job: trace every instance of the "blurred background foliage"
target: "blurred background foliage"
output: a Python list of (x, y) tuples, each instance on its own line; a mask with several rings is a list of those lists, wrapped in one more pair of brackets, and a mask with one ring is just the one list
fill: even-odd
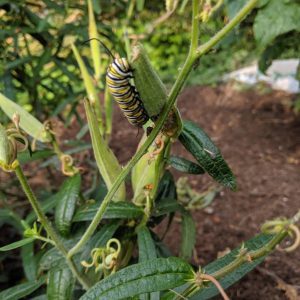
[[(85, 93), (79, 69), (71, 51), (70, 43), (76, 41), (92, 74), (92, 64), (90, 60), (89, 45), (82, 43), (88, 39), (88, 10), (86, 1), (77, 0), (63, 1), (40, 0), (34, 1), (17, 0), (13, 1), (0, 0), (0, 45), (1, 53), (0, 76), (0, 89), (6, 96), (22, 105), (42, 120), (55, 116), (67, 123), (74, 114), (81, 121), (76, 109), (77, 103)], [(141, 41), (148, 51), (150, 58), (166, 84), (174, 80), (188, 50), (190, 26), (189, 18), (191, 9), (188, 0), (160, 1), (126, 0), (93, 0), (94, 11), (101, 40), (116, 53), (129, 56), (131, 42)], [(265, 71), (273, 59), (299, 57), (300, 6), (298, 0), (260, 0), (258, 7), (252, 14), (210, 53), (202, 58), (189, 80), (189, 84), (217, 84), (224, 74), (258, 59), (261, 71)], [(228, 21), (248, 1), (244, 0), (207, 0), (199, 17), (203, 20), (200, 30), (200, 42), (204, 43)], [(103, 81), (109, 58), (103, 52), (102, 81), (97, 82), (99, 89), (103, 89)], [(0, 114), (0, 121), (5, 117)]]

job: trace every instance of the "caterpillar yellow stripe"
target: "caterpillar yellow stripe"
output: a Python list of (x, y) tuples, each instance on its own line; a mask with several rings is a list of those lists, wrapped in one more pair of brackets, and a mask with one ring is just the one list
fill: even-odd
[(107, 70), (106, 77), (106, 81), (108, 88), (110, 92), (113, 96), (126, 117), (131, 124), (135, 126), (141, 127), (150, 119), (145, 109), (138, 93), (134, 85), (132, 85), (130, 81), (133, 77), (132, 71), (126, 58), (114, 58), (113, 62), (109, 66)]

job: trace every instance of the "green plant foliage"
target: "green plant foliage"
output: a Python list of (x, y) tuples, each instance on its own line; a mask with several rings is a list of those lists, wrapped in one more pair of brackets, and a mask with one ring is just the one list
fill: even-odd
[[(95, 299), (122, 299), (128, 297), (132, 297), (144, 293), (169, 289), (180, 285), (189, 280), (193, 279), (194, 274), (191, 266), (184, 261), (178, 258), (173, 257), (168, 259), (160, 258), (146, 261), (123, 269), (98, 283), (80, 298), (82, 300)], [(136, 288), (138, 285), (139, 289)]]
[(206, 171), (197, 164), (184, 158), (176, 156), (171, 156), (169, 162), (172, 167), (181, 172), (191, 174), (204, 174), (205, 172)]
[(179, 138), (180, 141), (184, 146), (196, 159), (202, 168), (211, 176), (217, 181), (233, 190), (237, 188), (235, 178), (232, 172), (223, 158), (219, 150), (213, 143), (206, 133), (194, 123), (190, 121), (186, 121), (184, 124), (184, 128)]
[(300, 8), (299, 4), (297, 0), (284, 1), (278, 0), (272, 0), (259, 10), (254, 23), (254, 32), (256, 40), (260, 47), (264, 47), (270, 43), (278, 36), (287, 32), (294, 30), (300, 30)]
[(33, 242), (36, 239), (31, 237), (30, 238), (26, 238), (16, 242), (10, 244), (2, 247), (1, 246), (0, 251), (9, 251), (23, 246)]
[[(138, 218), (140, 217), (144, 214), (143, 210), (139, 207), (131, 203), (123, 202), (119, 202), (121, 203), (110, 203), (104, 215), (104, 218), (109, 219), (119, 219), (117, 218), (124, 219)], [(75, 216), (74, 214), (73, 222), (89, 221), (92, 220), (98, 210), (99, 204), (94, 204), (86, 207), (84, 206), (77, 210)]]
[(45, 283), (45, 276), (42, 276), (41, 278), (35, 281), (28, 282), (17, 285), (13, 287), (0, 292), (0, 299), (11, 300), (16, 300), (21, 299), (31, 294)]
[[(237, 186), (234, 175), (211, 138), (195, 123), (188, 121), (182, 122), (176, 101), (190, 74), (195, 71), (190, 80), (211, 80), (244, 59), (253, 49), (254, 42), (245, 51), (253, 23), (274, 6), (270, 1), (242, 0), (234, 6), (234, 1), (225, 1), (223, 6), (201, 8), (202, 1), (114, 1), (97, 1), (61, 3), (45, 0), (40, 0), (35, 3), (21, 1), (13, 4), (7, 1), (0, 1), (0, 46), (4, 51), (4, 61), (0, 68), (0, 106), (13, 122), (0, 127), (0, 148), (1, 172), (12, 172), (11, 176), (4, 176), (4, 188), (0, 193), (3, 206), (0, 210), (0, 226), (12, 226), (13, 236), (25, 236), (21, 240), (1, 247), (1, 264), (5, 265), (8, 251), (21, 248), (17, 255), (17, 270), (21, 272), (14, 286), (0, 293), (0, 300), (29, 298), (37, 300), (52, 299), (132, 299), (151, 300), (184, 298), (207, 299), (217, 294), (217, 290), (203, 276), (213, 276), (226, 288), (248, 273), (290, 233), (297, 228), (295, 224), (300, 219), (299, 212), (294, 218), (275, 220), (265, 226), (269, 231), (247, 242), (240, 248), (202, 268), (189, 264), (198, 237), (193, 209), (201, 209), (211, 204), (219, 188), (200, 194), (189, 187), (188, 179), (175, 182), (169, 166), (187, 174), (197, 175), (207, 173), (217, 182), (234, 190)], [(143, 103), (151, 117), (143, 130), (143, 136), (134, 155), (123, 167), (109, 145), (125, 145), (113, 128), (112, 98), (104, 81), (106, 64), (113, 58), (107, 55), (108, 49), (117, 57), (133, 57), (130, 67), (134, 77), (127, 80), (135, 80), (137, 92), (149, 104)], [(290, 41), (297, 31), (293, 29), (271, 39), (277, 45), (266, 44), (260, 65), (264, 70), (284, 47), (282, 41)], [(177, 237), (180, 258), (174, 257), (163, 239), (177, 220), (181, 217), (181, 238)], [(42, 122), (49, 116), (55, 116), (66, 125), (72, 121), (73, 128), (67, 141), (48, 121), (46, 128)], [(184, 145), (182, 157), (171, 155), (176, 140)], [(174, 81), (168, 93), (160, 78), (161, 74), (169, 81)], [(6, 287), (12, 283), (6, 273), (0, 277)], [(122, 99), (126, 99), (121, 73), (120, 91)], [(132, 39), (140, 40), (146, 49), (131, 44)], [(35, 180), (35, 174), (44, 176), (47, 181)], [(293, 42), (285, 55), (292, 55), (294, 48)], [(226, 10), (230, 11), (230, 19), (225, 27)], [(185, 159), (185, 154), (195, 157), (195, 162)], [(89, 38), (98, 38), (100, 43), (96, 40), (80, 43)], [(162, 223), (164, 233), (156, 228)], [(81, 116), (84, 107), (87, 119)], [(37, 118), (27, 111), (33, 109)], [(246, 22), (238, 25), (248, 15)], [(74, 115), (80, 128), (75, 125)], [(17, 202), (20, 196), (22, 206)], [(16, 99), (18, 104), (8, 99)]]
[(181, 250), (180, 255), (183, 259), (187, 260), (191, 259), (195, 245), (196, 241), (196, 228), (195, 223), (190, 213), (186, 211), (181, 212), (182, 220), (182, 228), (181, 237), (182, 241), (181, 242)]
[(70, 300), (72, 299), (72, 295), (75, 282), (75, 279), (71, 271), (68, 267), (67, 265), (61, 265), (61, 266), (54, 268), (53, 268), (48, 272), (48, 276), (47, 293), (48, 300)]
[(72, 176), (65, 180), (61, 188), (56, 196), (58, 200), (55, 210), (55, 224), (60, 233), (65, 236), (68, 236), (70, 232), (72, 221), (76, 206), (80, 190), (81, 178), (79, 174), (75, 174), (77, 175)]

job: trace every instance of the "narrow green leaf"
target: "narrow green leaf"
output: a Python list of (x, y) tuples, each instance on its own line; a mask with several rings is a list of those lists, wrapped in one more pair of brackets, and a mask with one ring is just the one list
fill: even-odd
[(113, 101), (112, 95), (111, 95), (107, 86), (106, 84), (105, 89), (104, 97), (105, 115), (105, 134), (109, 136), (112, 132), (113, 111)]
[(44, 149), (46, 150), (39, 150), (32, 153), (29, 153), (29, 151), (18, 153), (18, 159), (21, 164), (23, 164), (31, 162), (38, 160), (45, 159), (51, 157), (55, 155), (55, 153), (54, 151), (49, 149)]
[(23, 269), (26, 277), (28, 281), (33, 281), (37, 279), (37, 264), (34, 251), (34, 243), (30, 243), (21, 247), (21, 254)]
[[(94, 154), (97, 164), (99, 171), (105, 182), (108, 189), (111, 188), (115, 180), (121, 171), (121, 167), (116, 157), (109, 147), (107, 143), (102, 136), (99, 130), (98, 123), (94, 112), (89, 102), (90, 101), (84, 101), (86, 113), (90, 131)], [(122, 183), (116, 194), (115, 193), (114, 201), (124, 201), (126, 196), (125, 183)]]
[(156, 205), (154, 210), (153, 210), (152, 214), (156, 217), (164, 215), (171, 213), (173, 213), (182, 209), (182, 207), (177, 201), (176, 203), (176, 199), (172, 198), (164, 198), (160, 203)]
[(12, 119), (15, 113), (16, 114), (17, 113), (20, 117), (20, 127), (31, 136), (37, 140), (43, 142), (50, 142), (51, 140), (51, 136), (45, 131), (44, 126), (44, 125), (29, 113), (20, 106), (12, 101), (6, 97), (1, 93), (0, 94), (0, 107), (9, 118)]
[(187, 260), (191, 259), (194, 247), (195, 247), (196, 239), (196, 230), (195, 223), (191, 215), (188, 211), (183, 211), (182, 214), (182, 227), (181, 238), (182, 236), (181, 245), (181, 250), (180, 255), (183, 259)]
[[(239, 267), (233, 272), (218, 280), (224, 289), (225, 289), (241, 279), (244, 276), (255, 268), (259, 264), (263, 261), (265, 257), (263, 257), (251, 262), (246, 262)], [(204, 267), (205, 273), (212, 274), (222, 268), (230, 264), (234, 260), (235, 260), (241, 247), (239, 247), (223, 257), (218, 259)], [(250, 251), (256, 250), (261, 248), (265, 245), (272, 239), (272, 235), (260, 234), (246, 242), (244, 246)], [(189, 299), (198, 300), (204, 300), (209, 299), (213, 297), (219, 293), (219, 292), (213, 284), (209, 284), (208, 286), (195, 294)]]
[(112, 299), (116, 300), (134, 296), (145, 293), (171, 289), (193, 279), (194, 275), (192, 267), (184, 261), (178, 258), (173, 257), (168, 259), (160, 258), (129, 266), (110, 276), (97, 283), (80, 298), (82, 300), (95, 300), (99, 299), (104, 300)]
[[(63, 255), (57, 250), (58, 249), (54, 247), (50, 249), (45, 253), (44, 253), (39, 262), (39, 268), (38, 273), (49, 270), (53, 268), (57, 267), (65, 263), (65, 259)], [(75, 239), (68, 240), (64, 242), (64, 246), (68, 249), (72, 248), (78, 241), (79, 239), (77, 238), (73, 238)]]
[[(103, 218), (110, 219), (118, 219), (116, 218), (125, 219), (132, 219), (142, 217), (144, 213), (143, 209), (129, 202), (115, 202), (109, 204)], [(89, 221), (92, 220), (97, 211), (99, 207), (99, 204), (95, 204), (85, 207), (80, 207), (76, 212), (73, 219), (73, 222)]]
[(144, 6), (145, 0), (137, 0), (136, 3), (137, 9), (140, 13), (144, 8)]
[(81, 182), (81, 177), (79, 173), (73, 176), (66, 179), (56, 196), (58, 200), (55, 212), (55, 222), (56, 226), (59, 231), (63, 236), (67, 236), (70, 232), (72, 221), (76, 206), (76, 204), (80, 190)]
[(155, 200), (155, 203), (160, 202), (160, 199), (164, 199), (168, 198), (177, 200), (177, 194), (176, 187), (173, 175), (167, 170), (164, 174), (159, 183), (158, 191), (157, 192), (157, 196)]
[(22, 299), (27, 296), (29, 295), (36, 290), (45, 283), (46, 276), (42, 276), (39, 280), (35, 281), (28, 282), (20, 284), (0, 292), (0, 299), (7, 300), (15, 300)]
[(179, 137), (180, 141), (187, 150), (195, 157), (197, 161), (204, 170), (218, 182), (227, 187), (233, 190), (236, 190), (236, 180), (231, 170), (223, 158), (218, 148), (214, 144), (206, 133), (197, 125), (190, 121), (185, 121), (183, 130)]
[[(157, 258), (156, 250), (155, 248), (155, 244), (151, 236), (151, 234), (149, 230), (146, 226), (141, 226), (137, 232), (138, 238), (139, 258), (139, 262), (141, 262)], [(159, 300), (160, 298), (160, 293), (158, 292), (151, 292), (153, 293), (142, 294), (139, 296), (140, 300)]]
[(101, 70), (101, 50), (99, 41), (96, 39), (99, 39), (97, 29), (97, 27), (94, 14), (93, 3), (91, 0), (88, 0), (88, 6), (89, 26), (89, 39), (94, 39), (90, 41), (91, 52), (94, 66), (96, 80), (100, 80)]
[(75, 279), (71, 271), (67, 265), (63, 265), (55, 268), (52, 268), (48, 273), (48, 277), (47, 294), (48, 300), (70, 300), (72, 297), (73, 290), (75, 283)]
[[(251, 271), (258, 265), (263, 261), (266, 256), (265, 256), (250, 262), (246, 261), (232, 272), (227, 274), (221, 278), (216, 278), (220, 283), (224, 289), (228, 288), (230, 286), (241, 279), (244, 276)], [(214, 273), (223, 268), (230, 265), (236, 259), (241, 247), (241, 245), (233, 250), (228, 254), (212, 262), (206, 266), (201, 269), (207, 274), (210, 274), (214, 276)], [(260, 234), (247, 241), (242, 246), (249, 251), (254, 251), (259, 249), (265, 246), (272, 239), (273, 235)], [(203, 300), (210, 299), (218, 294), (219, 292), (214, 285), (210, 283), (192, 295), (187, 299), (196, 300)], [(162, 300), (172, 300), (176, 295), (181, 294), (190, 286), (190, 284), (186, 284), (181, 286), (174, 289), (177, 294), (171, 291), (166, 293), (162, 298)]]
[(9, 251), (23, 246), (27, 244), (31, 243), (36, 239), (31, 237), (30, 238), (26, 238), (16, 242), (10, 244), (2, 247), (0, 248), (0, 252)]
[(178, 171), (190, 174), (204, 174), (205, 172), (206, 171), (197, 164), (184, 158), (176, 156), (171, 156), (169, 160), (170, 165)]
[(146, 226), (141, 226), (137, 232), (138, 238), (139, 258), (139, 262), (141, 262), (155, 258), (157, 258), (156, 252), (155, 245), (151, 236), (151, 234), (149, 230)]
[(99, 103), (99, 107), (100, 105), (100, 104), (98, 96), (94, 85), (91, 77), (86, 67), (84, 62), (81, 57), (75, 45), (73, 43), (72, 45), (72, 49), (80, 69), (84, 82), (85, 86), (88, 96), (89, 100), (94, 104)]

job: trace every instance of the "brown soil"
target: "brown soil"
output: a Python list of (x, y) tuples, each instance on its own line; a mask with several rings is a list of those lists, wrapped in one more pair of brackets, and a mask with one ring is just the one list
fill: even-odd
[[(259, 232), (261, 226), (265, 221), (282, 216), (291, 217), (299, 210), (300, 174), (299, 170), (300, 160), (300, 120), (293, 116), (289, 108), (290, 96), (276, 92), (261, 95), (254, 91), (238, 92), (228, 86), (223, 86), (218, 88), (196, 87), (186, 89), (180, 97), (179, 108), (183, 118), (191, 120), (200, 125), (211, 137), (220, 149), (238, 179), (238, 192), (232, 192), (224, 189), (215, 199), (210, 210), (194, 212), (193, 216), (197, 224), (197, 254), (200, 264), (204, 265), (217, 258), (218, 253), (228, 248), (233, 249)], [(296, 299), (300, 298), (288, 298), (288, 293), (292, 293), (293, 288), (289, 289), (284, 284), (278, 289), (278, 278), (295, 287), (300, 295), (300, 250), (289, 254), (276, 252), (267, 258), (259, 271), (255, 270), (227, 291), (232, 300), (237, 299), (257, 300)], [(135, 151), (137, 139), (132, 129), (117, 111), (116, 116), (117, 121), (114, 130), (117, 136), (111, 143), (117, 155), (123, 163), (127, 161)], [(202, 176), (189, 176), (191, 185), (198, 191), (204, 191), (214, 183), (207, 175)], [(167, 235), (167, 241), (172, 249), (178, 249), (179, 226), (175, 226)], [(186, 152), (183, 147), (176, 143), (172, 152), (182, 155), (187, 156)], [(267, 274), (265, 268), (271, 272)]]

